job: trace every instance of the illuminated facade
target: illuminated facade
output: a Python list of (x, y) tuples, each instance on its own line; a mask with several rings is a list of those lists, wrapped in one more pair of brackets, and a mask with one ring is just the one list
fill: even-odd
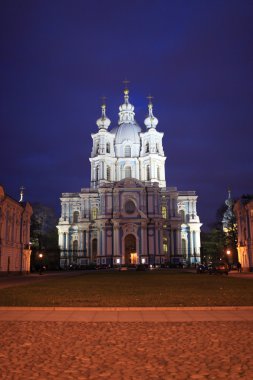
[(29, 203), (18, 202), (6, 194), (3, 187), (0, 185), (0, 272), (10, 273), (11, 272), (30, 272), (30, 257), (31, 253), (30, 246), (30, 221), (32, 213), (32, 208)]
[(174, 187), (166, 187), (165, 170), (165, 157), (162, 143), (163, 133), (157, 130), (158, 119), (153, 115), (153, 107), (151, 103), (147, 106), (149, 113), (144, 122), (145, 128), (140, 128), (135, 119), (134, 107), (129, 101), (129, 90), (124, 90), (124, 102), (119, 108), (119, 119), (117, 127), (109, 129), (111, 123), (106, 114), (106, 107), (102, 104), (102, 116), (97, 121), (98, 131), (92, 135), (93, 145), (90, 159), (91, 169), (91, 181), (90, 188), (84, 188), (78, 193), (63, 193), (61, 199), (61, 217), (58, 224), (59, 244), (61, 251), (61, 267), (72, 265), (83, 266), (93, 263), (110, 266), (115, 265), (127, 265), (141, 263), (151, 265), (158, 265), (168, 262), (177, 264), (182, 263), (195, 263), (200, 261), (200, 229), (201, 225), (196, 210), (197, 196), (194, 191), (179, 191)]
[(238, 259), (242, 266), (243, 271), (253, 271), (253, 196), (245, 196), (237, 200), (234, 206), (234, 211), (236, 215), (238, 236)]

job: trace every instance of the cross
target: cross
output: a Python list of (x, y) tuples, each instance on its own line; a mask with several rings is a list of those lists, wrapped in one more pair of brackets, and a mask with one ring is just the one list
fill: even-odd
[(130, 80), (129, 82), (126, 78), (122, 83), (125, 85), (125, 89), (128, 89), (128, 85), (130, 82)]
[(149, 104), (152, 104), (152, 99), (154, 99), (154, 97), (150, 95), (148, 96), (147, 97), (148, 101), (149, 99)]
[(101, 97), (102, 103), (103, 106), (104, 104), (105, 106), (106, 102), (107, 97), (103, 96)]

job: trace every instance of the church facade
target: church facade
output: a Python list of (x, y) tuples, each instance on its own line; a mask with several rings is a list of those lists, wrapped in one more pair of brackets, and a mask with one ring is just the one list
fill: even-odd
[(163, 133), (157, 130), (158, 120), (153, 114), (153, 107), (151, 102), (148, 106), (148, 115), (144, 122), (145, 128), (140, 128), (135, 119), (134, 107), (129, 101), (129, 92), (126, 88), (124, 92), (124, 102), (119, 108), (119, 119), (117, 127), (109, 129), (111, 123), (106, 114), (106, 107), (102, 104), (102, 116), (97, 121), (98, 131), (92, 135), (93, 145), (90, 159), (91, 171), (91, 179), (90, 188), (83, 188), (79, 193), (63, 193), (61, 197), (61, 216), (58, 224), (59, 246), (61, 251), (60, 258), (60, 264), (62, 268), (72, 265), (82, 267), (92, 264), (104, 266), (114, 266), (143, 264), (150, 265), (161, 265), (165, 263), (181, 264), (185, 263), (192, 264), (200, 262), (200, 230), (201, 224), (196, 210), (197, 198), (195, 191), (178, 191), (176, 187), (166, 187), (165, 164), (166, 159), (163, 147)]

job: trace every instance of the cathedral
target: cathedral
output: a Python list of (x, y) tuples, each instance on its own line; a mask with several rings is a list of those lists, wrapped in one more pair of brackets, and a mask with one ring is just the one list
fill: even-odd
[(134, 106), (129, 102), (129, 89), (124, 89), (124, 102), (119, 108), (119, 118), (117, 126), (110, 129), (111, 122), (106, 113), (106, 106), (102, 104), (102, 115), (97, 121), (98, 131), (91, 135), (93, 141), (90, 159), (91, 171), (91, 180), (89, 188), (82, 188), (80, 192), (74, 193), (63, 193), (61, 197), (61, 216), (57, 227), (59, 239), (60, 255), (60, 267), (65, 268), (71, 266), (83, 268), (91, 264), (104, 267), (121, 266), (133, 266), (139, 264), (144, 264), (149, 266), (194, 264), (200, 262), (200, 230), (201, 224), (196, 210), (197, 198), (195, 191), (180, 191), (175, 187), (166, 187), (165, 164), (166, 159), (163, 147), (163, 133), (157, 129), (158, 119), (154, 116), (152, 103), (148, 103), (148, 114), (142, 127), (135, 120)]

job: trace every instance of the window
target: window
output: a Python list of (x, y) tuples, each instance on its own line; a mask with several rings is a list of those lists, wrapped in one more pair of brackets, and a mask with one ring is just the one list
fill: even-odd
[(99, 154), (99, 142), (96, 147), (96, 154)]
[(97, 165), (95, 171), (96, 169), (96, 181), (100, 180), (99, 179), (99, 168)]
[(131, 167), (129, 166), (128, 165), (125, 169), (125, 178), (131, 178)]
[(163, 240), (163, 250), (165, 254), (168, 253), (168, 242), (167, 237), (164, 237)]
[(91, 212), (92, 216), (91, 214), (92, 221), (93, 220), (97, 219), (98, 209), (95, 207), (93, 207)]
[(73, 223), (77, 223), (78, 222), (79, 212), (77, 211), (76, 210), (73, 214)]
[(182, 223), (185, 223), (186, 221), (185, 215), (185, 211), (184, 210), (180, 210), (179, 214), (180, 213)]
[(149, 153), (149, 143), (146, 143), (146, 153)]
[(73, 243), (73, 251), (77, 251), (78, 249), (78, 240), (74, 240)]
[(128, 200), (125, 205), (125, 209), (126, 213), (131, 214), (135, 212), (135, 205), (133, 201), (132, 200)]
[(182, 255), (185, 259), (186, 258), (187, 250), (186, 239), (182, 239)]
[(162, 217), (165, 219), (167, 219), (167, 210), (166, 206), (162, 206)]
[(110, 143), (107, 143), (106, 146), (106, 152), (109, 153), (110, 153)]
[(159, 153), (159, 146), (157, 142), (156, 145), (156, 153)]
[(150, 165), (147, 165), (146, 170), (146, 174), (147, 180), (148, 182), (151, 178), (150, 177)]
[(106, 176), (108, 181), (112, 180), (111, 179), (111, 169), (108, 165), (107, 167), (107, 171)]
[(126, 147), (125, 145), (125, 157), (131, 157), (131, 148), (128, 144)]

